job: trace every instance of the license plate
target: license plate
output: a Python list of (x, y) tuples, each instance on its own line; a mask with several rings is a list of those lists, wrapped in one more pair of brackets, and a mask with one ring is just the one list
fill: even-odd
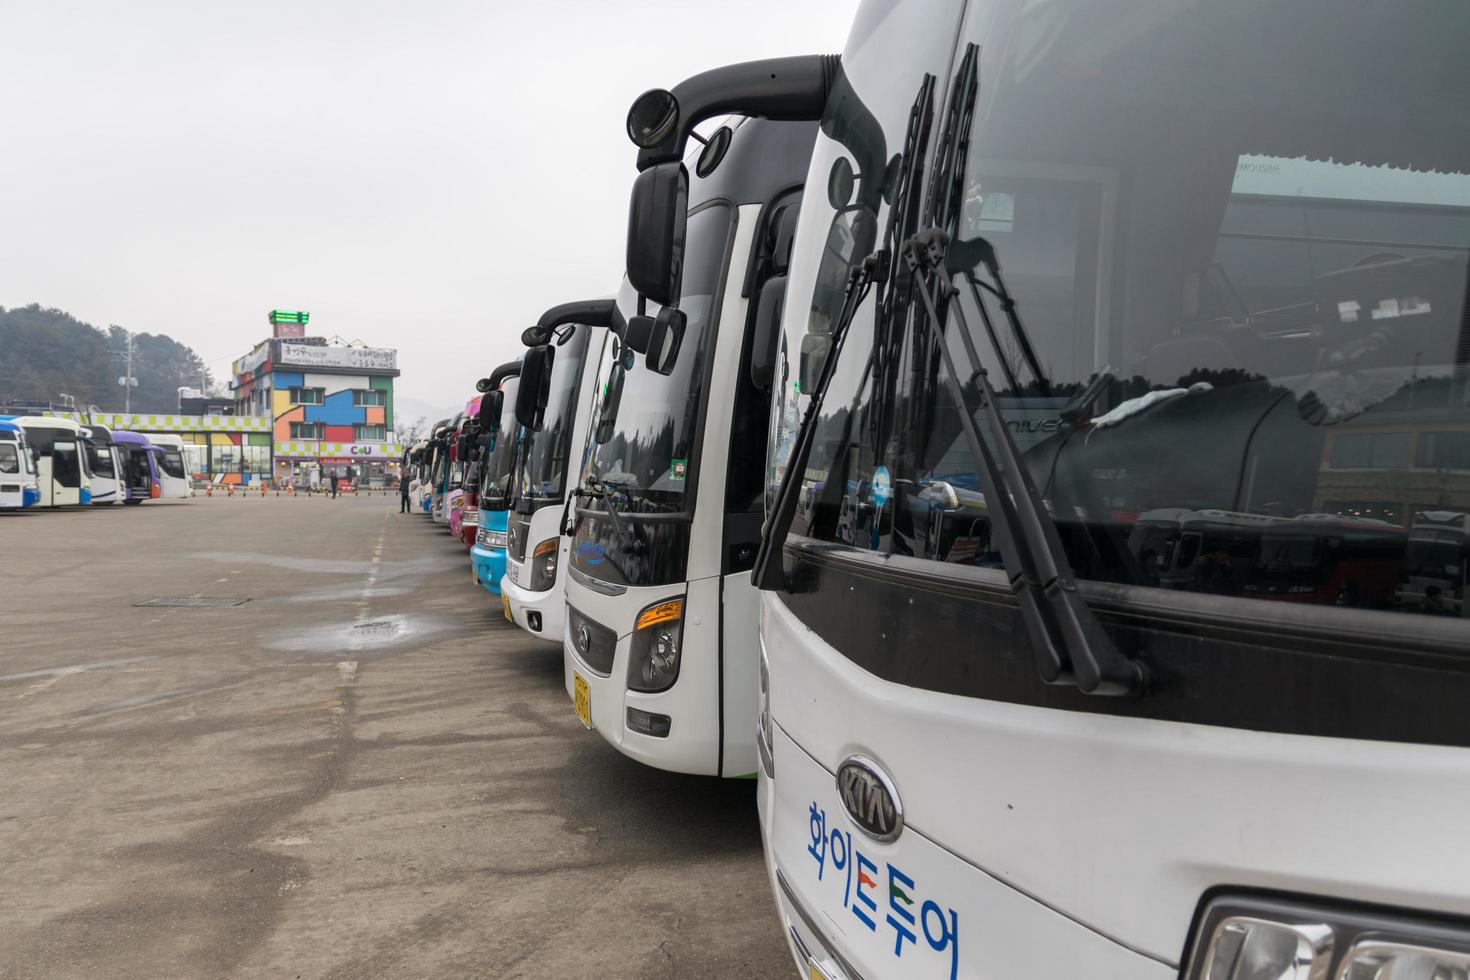
[(587, 683), (579, 674), (574, 671), (573, 675), (574, 689), (574, 707), (577, 715), (585, 727), (590, 730), (592, 725), (590, 706), (590, 689)]
[(504, 617), (507, 621), (514, 623), (514, 621), (508, 596), (502, 591), (501, 598)]
[(507, 573), (512, 583), (518, 584), (518, 578), (519, 566), (514, 562), (508, 562), (507, 567)]

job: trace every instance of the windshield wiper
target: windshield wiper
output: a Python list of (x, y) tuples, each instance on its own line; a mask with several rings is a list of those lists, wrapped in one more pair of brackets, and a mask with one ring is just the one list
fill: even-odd
[[(996, 401), (996, 395), (976, 350), (954, 284), (937, 273), (944, 267), (948, 236), (940, 229), (928, 229), (903, 244), (902, 257), (912, 272), (922, 305), (937, 330), (936, 343), (949, 392), (979, 471), (992, 530), (1031, 642), (1039, 674), (1047, 684), (1072, 684), (1087, 694), (1124, 695), (1139, 693), (1145, 682), (1141, 665), (1123, 656), (1082, 598), (1055, 525), (1025, 467)], [(946, 321), (938, 315), (934, 292), (949, 302), (971, 369), (968, 396), (948, 348)], [(977, 408), (983, 411), (994, 441), (994, 451), (987, 445), (973, 414)]]
[(621, 511), (614, 502), (614, 496), (620, 492), (614, 485), (589, 476), (581, 486), (574, 489), (568, 496), (568, 502), (563, 521), (562, 533), (569, 536), (574, 533), (575, 528), (571, 526), (570, 515), (572, 501), (579, 497), (602, 500), (618, 541), (624, 549), (638, 553), (643, 549), (643, 542), (635, 524), (628, 522)]
[[(1081, 596), (1056, 525), (1028, 472), (996, 400), (996, 394), (976, 349), (952, 275), (958, 273), (968, 282), (989, 337), (1016, 396), (1022, 393), (994, 331), (980, 287), (994, 295), (1001, 303), (1016, 342), (1043, 392), (1050, 390), (1004, 282), (993, 245), (979, 237), (952, 245), (949, 230), (959, 228), (971, 125), (979, 90), (979, 48), (969, 44), (950, 93), (948, 119), (936, 154), (938, 158), (926, 229), (902, 243), (900, 255), (932, 326), (941, 368), (980, 478), (994, 536), (1032, 646), (1038, 671), (1044, 683), (1073, 685), (1086, 694), (1118, 696), (1140, 693), (1145, 680), (1142, 666), (1126, 657), (1116, 646)], [(949, 349), (947, 314), (953, 313), (970, 369), (970, 376), (962, 380)], [(983, 411), (995, 448), (987, 444), (975, 418), (976, 409)], [(972, 270), (983, 263), (995, 285), (976, 281)], [(945, 302), (946, 318), (937, 312), (940, 300)]]

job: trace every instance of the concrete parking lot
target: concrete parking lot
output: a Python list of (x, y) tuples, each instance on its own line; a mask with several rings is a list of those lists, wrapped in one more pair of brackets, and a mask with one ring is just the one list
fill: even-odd
[[(498, 603), (471, 585), (465, 551), (422, 515), (399, 516), (397, 498), (202, 498), (129, 507), (0, 516), (0, 977), (508, 977), (785, 977), (793, 974), (768, 893), (751, 782), (678, 777), (632, 764), (578, 724), (563, 689), (560, 649), (529, 638), (501, 619)], [(136, 604), (193, 597), (248, 599), (243, 605), (196, 608)]]

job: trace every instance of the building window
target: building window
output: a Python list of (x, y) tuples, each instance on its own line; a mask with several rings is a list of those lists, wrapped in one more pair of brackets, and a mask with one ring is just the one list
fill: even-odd
[(385, 425), (368, 424), (370, 425), (355, 425), (355, 440), (360, 442), (367, 441), (382, 441), (386, 438)]
[(1330, 463), (1331, 469), (1393, 469), (1409, 467), (1412, 436), (1408, 433), (1371, 433), (1338, 436), (1332, 445)]
[(354, 390), (354, 406), (361, 407), (380, 407), (386, 405), (386, 393), (379, 390)]
[(318, 440), (324, 438), (324, 424), (315, 422), (290, 422), (290, 434), (292, 439)]
[(292, 404), (307, 405), (322, 405), (324, 398), (325, 388), (290, 387), (289, 391)]
[(1423, 468), (1461, 470), (1470, 470), (1470, 432), (1444, 431), (1431, 431), (1421, 433), (1419, 437), (1416, 466)]

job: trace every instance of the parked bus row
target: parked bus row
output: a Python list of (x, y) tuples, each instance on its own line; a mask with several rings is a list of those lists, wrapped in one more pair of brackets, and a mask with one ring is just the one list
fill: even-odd
[(0, 509), (47, 508), (73, 506), (135, 505), (150, 499), (187, 497), (192, 494), (183, 459), (182, 439), (175, 435), (143, 434), (50, 416), (0, 416)]
[(1470, 36), (1462, 3), (1343, 7), (1330, 1), (864, 0), (844, 53), (726, 65), (638, 97), (626, 121), (637, 155), (622, 283), (613, 299), (557, 299), (523, 335), (524, 356), (489, 372), (465, 408), (405, 455), (417, 505), (469, 547), (471, 576), (520, 628), (561, 648), (567, 694), (578, 720), (624, 754), (664, 770), (757, 780), (760, 822), (778, 918), (803, 977), (1335, 978), (1464, 977), (1470, 969), (1470, 880), (1460, 815), (1470, 810), (1470, 630), (1464, 618), (1470, 563)]

